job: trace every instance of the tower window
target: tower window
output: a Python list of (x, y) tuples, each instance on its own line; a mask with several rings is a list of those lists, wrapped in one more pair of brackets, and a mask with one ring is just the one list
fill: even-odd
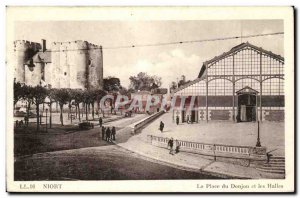
[(64, 72), (65, 77), (67, 74), (67, 72)]

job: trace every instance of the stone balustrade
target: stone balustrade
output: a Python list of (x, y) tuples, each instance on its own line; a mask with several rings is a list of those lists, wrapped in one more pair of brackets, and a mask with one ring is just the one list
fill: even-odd
[[(262, 147), (240, 146), (229, 145), (217, 144), (213, 144), (194, 142), (179, 140), (174, 140), (174, 147), (179, 146), (181, 152), (186, 152), (199, 154), (214, 160), (217, 161), (224, 161), (228, 162), (229, 161), (233, 163), (242, 165), (247, 166), (261, 164), (267, 160), (266, 155), (266, 147)], [(169, 138), (160, 137), (151, 135), (147, 135), (147, 142), (153, 145), (158, 147), (167, 148), (168, 144)]]

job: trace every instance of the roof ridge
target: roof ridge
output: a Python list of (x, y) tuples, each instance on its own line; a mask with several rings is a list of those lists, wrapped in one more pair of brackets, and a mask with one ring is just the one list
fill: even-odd
[(213, 58), (209, 60), (204, 62), (203, 64), (205, 65), (209, 64), (213, 62), (224, 58), (230, 54), (238, 50), (248, 46), (254, 49), (262, 52), (277, 59), (284, 61), (284, 58), (282, 56), (272, 53), (274, 52), (268, 51), (266, 50), (261, 47), (256, 46), (252, 44), (247, 41), (231, 48), (229, 51), (225, 52), (218, 56), (216, 56)]

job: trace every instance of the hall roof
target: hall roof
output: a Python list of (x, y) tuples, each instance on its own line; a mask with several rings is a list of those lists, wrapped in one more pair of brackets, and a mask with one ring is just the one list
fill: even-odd
[(234, 53), (238, 52), (244, 48), (249, 47), (256, 51), (260, 52), (269, 56), (280, 61), (284, 61), (284, 59), (282, 56), (272, 53), (274, 52), (268, 51), (260, 47), (254, 46), (256, 45), (251, 44), (248, 42), (244, 43), (242, 43), (230, 49), (229, 51), (225, 52), (224, 53), (209, 60), (204, 62), (198, 76), (198, 78), (202, 76), (203, 75), (205, 70), (206, 70), (206, 67), (210, 64), (218, 61), (224, 59)]
[(263, 48), (255, 46), (256, 45), (251, 44), (248, 42), (244, 43), (242, 43), (232, 48), (228, 51), (207, 61), (203, 63), (203, 65), (207, 65), (216, 61), (218, 61), (222, 59), (227, 57), (229, 55), (235, 52), (237, 52), (244, 48), (249, 47), (255, 50), (263, 53), (269, 55), (269, 56), (279, 60), (284, 61), (284, 58), (279, 55), (273, 53), (273, 52), (265, 50)]

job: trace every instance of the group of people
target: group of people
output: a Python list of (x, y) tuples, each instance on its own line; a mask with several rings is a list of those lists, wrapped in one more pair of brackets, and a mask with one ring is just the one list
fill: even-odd
[[(172, 137), (168, 142), (168, 147), (170, 150), (169, 154), (174, 155), (175, 153), (179, 153), (180, 147), (180, 142), (177, 140), (175, 140), (175, 144), (174, 146), (174, 141)], [(173, 149), (174, 148), (176, 149)]]
[(102, 126), (103, 122), (102, 118), (100, 116), (99, 121), (99, 125), (101, 129), (101, 134), (99, 135), (103, 138), (101, 139), (104, 140), (108, 142), (111, 142), (116, 140), (116, 128), (114, 126), (110, 129), (111, 128)]
[[(189, 115), (185, 118), (188, 118), (186, 120), (187, 124), (193, 124), (193, 120), (191, 119), (191, 115)], [(179, 119), (180, 121), (178, 114), (176, 117), (176, 124), (179, 125)]]
[(26, 116), (24, 116), (24, 123), (23, 120), (18, 121), (20, 120), (16, 120), (16, 128), (23, 127), (24, 126), (28, 127), (29, 122), (29, 118), (26, 114)]
[(104, 140), (108, 142), (111, 142), (116, 140), (116, 130), (114, 126), (113, 126), (111, 130), (109, 127), (106, 127), (102, 126), (101, 129), (101, 134), (102, 140)]

